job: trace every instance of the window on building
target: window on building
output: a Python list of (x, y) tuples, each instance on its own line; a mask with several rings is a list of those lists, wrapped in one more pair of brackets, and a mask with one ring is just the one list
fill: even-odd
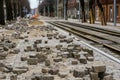
[(110, 11), (109, 9), (110, 12), (110, 16), (109, 14), (110, 18), (110, 21), (113, 21), (113, 11), (112, 6), (110, 6)]
[(116, 14), (118, 18), (119, 15), (119, 6), (116, 6), (116, 12), (117, 10)]

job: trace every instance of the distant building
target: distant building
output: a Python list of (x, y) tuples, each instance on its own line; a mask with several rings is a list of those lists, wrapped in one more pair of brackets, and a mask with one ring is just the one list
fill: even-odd
[(59, 18), (63, 18), (64, 10), (64, 6), (63, 1), (65, 0), (57, 0), (59, 1), (58, 4), (59, 2), (58, 7), (58, 16)]
[[(103, 6), (105, 13), (105, 15), (106, 21), (111, 22), (115, 21), (114, 20), (114, 0), (100, 0)], [(120, 22), (120, 0), (117, 0), (117, 7), (116, 5), (117, 11), (117, 22)], [(96, 5), (96, 20), (100, 20), (101, 19), (100, 16), (100, 12), (98, 7)]]
[(68, 18), (77, 18), (77, 13), (79, 9), (78, 10), (79, 4), (78, 2), (77, 4), (77, 0), (68, 0), (68, 9), (67, 14), (68, 12)]
[[(68, 0), (68, 9), (67, 14), (68, 12), (68, 18), (73, 18), (78, 19), (79, 14), (80, 14), (82, 18), (81, 6), (80, 8), (80, 12), (79, 9), (79, 0)], [(88, 18), (89, 12), (89, 6), (88, 8), (89, 4), (88, 0), (85, 0), (85, 12), (86, 18)]]

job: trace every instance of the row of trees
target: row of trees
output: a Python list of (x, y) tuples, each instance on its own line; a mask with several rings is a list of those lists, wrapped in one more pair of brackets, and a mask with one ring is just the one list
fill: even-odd
[(53, 16), (54, 10), (55, 12), (55, 6), (54, 8), (55, 4), (55, 0), (44, 0), (41, 4), (40, 6), (39, 4), (39, 10), (41, 14), (41, 15), (52, 16)]
[[(106, 25), (105, 16), (104, 15), (104, 11), (101, 3), (100, 0), (88, 0), (89, 2), (89, 14), (90, 12), (89, 19), (90, 17), (89, 21), (90, 19), (90, 23), (94, 24), (95, 22), (95, 7), (97, 4), (99, 8), (101, 13), (101, 23), (102, 25)], [(57, 4), (57, 0), (44, 0), (42, 4), (40, 6), (40, 11), (42, 14), (47, 13), (48, 13), (49, 16), (49, 13), (48, 12), (52, 13), (52, 12), (56, 13), (54, 12), (57, 11), (56, 9), (58, 5), (55, 4)], [(82, 22), (86, 22), (85, 13), (85, 0), (79, 0), (80, 2), (82, 14)], [(64, 19), (68, 20), (67, 19), (67, 15), (68, 5), (68, 1), (70, 0), (61, 0), (63, 1), (64, 13)], [(51, 11), (48, 11), (48, 7), (50, 10)]]
[[(67, 5), (68, 1), (69, 0), (45, 0), (40, 4), (39, 8), (39, 12), (40, 10), (41, 15), (49, 16), (53, 16), (57, 15), (57, 6), (60, 4), (57, 4), (57, 1), (63, 1), (63, 6), (65, 6), (66, 7), (64, 11), (65, 11), (65, 14), (63, 15), (67, 15), (67, 7), (68, 3)], [(67, 20), (67, 17), (66, 18)]]
[(16, 16), (19, 16), (24, 17), (25, 15), (25, 10), (24, 12), (25, 9), (29, 10), (30, 9), (28, 0), (0, 0), (0, 23), (1, 25), (5, 25), (5, 19), (9, 21), (14, 20), (18, 17)]

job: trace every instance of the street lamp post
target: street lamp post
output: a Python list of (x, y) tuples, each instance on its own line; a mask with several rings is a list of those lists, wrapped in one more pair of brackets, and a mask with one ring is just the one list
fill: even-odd
[(114, 0), (114, 26), (116, 26), (116, 20), (117, 16), (116, 9), (116, 0)]
[(64, 19), (66, 19), (66, 0), (64, 0)]

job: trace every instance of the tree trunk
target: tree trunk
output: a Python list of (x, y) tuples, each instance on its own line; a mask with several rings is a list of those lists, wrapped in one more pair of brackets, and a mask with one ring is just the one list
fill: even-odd
[(17, 6), (15, 1), (13, 4), (14, 12), (13, 10), (14, 14), (14, 19), (18, 18), (17, 17)]
[(4, 13), (3, 0), (0, 0), (0, 23), (1, 25), (5, 25), (5, 22)]
[(105, 17), (104, 10), (102, 6), (102, 5), (99, 0), (97, 0), (97, 4), (100, 10), (101, 14), (101, 23), (102, 25), (106, 25), (106, 21)]
[(95, 5), (94, 7), (95, 3), (95, 0), (89, 0), (89, 7), (90, 19), (90, 24), (94, 24), (95, 22), (95, 13), (94, 15), (95, 11), (94, 13), (95, 10), (94, 9)]
[(18, 4), (18, 16), (21, 16), (21, 4), (19, 0), (17, 4)]
[(11, 0), (5, 0), (6, 4), (6, 8), (7, 16), (7, 20), (13, 20), (13, 16), (12, 9), (12, 5)]
[(85, 6), (84, 8), (85, 4), (84, 6), (84, 0), (80, 0), (82, 11), (82, 22), (86, 22), (85, 15)]

